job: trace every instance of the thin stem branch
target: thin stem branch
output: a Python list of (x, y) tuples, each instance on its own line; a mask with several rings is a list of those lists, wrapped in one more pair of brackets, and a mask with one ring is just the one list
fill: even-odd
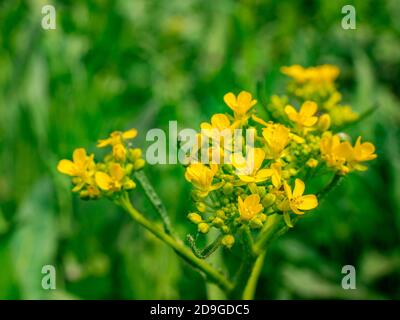
[(169, 234), (176, 238), (166, 209), (162, 201), (157, 194), (152, 185), (143, 171), (139, 171), (134, 173), (135, 178), (137, 179), (145, 192), (148, 199), (149, 199), (153, 206), (160, 216), (164, 226), (165, 231)]
[(254, 299), (257, 283), (263, 267), (266, 253), (266, 251), (265, 251), (259, 255), (255, 263), (252, 271), (250, 276), (248, 280), (242, 296), (243, 300), (250, 300)]
[(144, 227), (165, 243), (176, 251), (179, 256), (180, 256), (191, 265), (197, 269), (203, 272), (210, 281), (214, 282), (223, 290), (228, 294), (232, 290), (233, 286), (231, 282), (221, 273), (205, 261), (198, 258), (192, 253), (190, 249), (185, 246), (182, 242), (178, 241), (164, 231), (152, 222), (148, 220), (138, 211), (132, 205), (127, 194), (124, 194), (121, 198), (119, 202), (122, 208), (128, 212), (134, 220)]

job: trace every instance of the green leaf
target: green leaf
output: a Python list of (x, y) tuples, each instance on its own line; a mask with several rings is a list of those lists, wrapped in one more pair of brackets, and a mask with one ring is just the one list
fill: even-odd
[(56, 221), (54, 211), (54, 196), (52, 187), (49, 179), (45, 178), (40, 180), (33, 186), (31, 191), (22, 202), (17, 211), (16, 217), (17, 221), (17, 230), (13, 235), (11, 241), (11, 253), (16, 276), (21, 290), (21, 298), (26, 299), (40, 299), (45, 298), (48, 292), (42, 288), (41, 282), (43, 275), (41, 272), (44, 265), (54, 265), (57, 271), (57, 267), (54, 263), (54, 259), (56, 248)]

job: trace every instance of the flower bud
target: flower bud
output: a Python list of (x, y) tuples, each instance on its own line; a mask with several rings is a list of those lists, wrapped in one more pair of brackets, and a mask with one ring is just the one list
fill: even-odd
[(126, 190), (130, 190), (135, 188), (136, 186), (136, 184), (133, 180), (129, 179), (123, 184), (123, 188)]
[(202, 222), (198, 224), (198, 231), (204, 234), (208, 233), (209, 229), (209, 225), (206, 223)]
[(203, 202), (198, 202), (196, 205), (197, 208), (199, 212), (203, 212), (201, 213), (205, 212), (206, 208), (206, 204)]
[(200, 224), (198, 223), (202, 222), (202, 218), (199, 214), (195, 213), (189, 213), (187, 217), (191, 222), (195, 224)]
[(224, 246), (230, 249), (233, 245), (235, 241), (235, 240), (234, 236), (233, 236), (229, 234), (227, 235), (226, 235), (222, 238), (221, 243)]
[(255, 218), (252, 218), (249, 222), (250, 227), (255, 229), (262, 228), (263, 224), (261, 220), (259, 218), (253, 217)]
[(119, 143), (115, 145), (114, 144), (112, 152), (114, 157), (117, 161), (125, 161), (126, 157), (126, 149), (124, 145), (120, 143)]
[(226, 216), (224, 211), (220, 209), (216, 211), (216, 216), (222, 219), (226, 219)]
[(314, 168), (318, 166), (318, 161), (316, 159), (310, 158), (312, 159), (309, 159), (306, 163), (307, 166), (311, 168)]
[(138, 159), (141, 158), (142, 154), (142, 150), (140, 148), (136, 148), (134, 149), (130, 149), (129, 152), (129, 160), (133, 162)]
[(219, 227), (220, 227), (224, 225), (224, 221), (221, 218), (217, 217), (213, 219), (212, 222), (214, 226)]
[(143, 159), (138, 159), (134, 162), (133, 167), (134, 165), (134, 170), (138, 170), (142, 169), (145, 165), (145, 160)]
[(223, 186), (223, 192), (225, 195), (229, 195), (232, 194), (234, 188), (232, 183), (228, 182)]
[(264, 208), (266, 208), (272, 205), (272, 203), (273, 205), (276, 199), (276, 196), (274, 194), (270, 193), (266, 195), (265, 195), (263, 199), (262, 200), (262, 204)]

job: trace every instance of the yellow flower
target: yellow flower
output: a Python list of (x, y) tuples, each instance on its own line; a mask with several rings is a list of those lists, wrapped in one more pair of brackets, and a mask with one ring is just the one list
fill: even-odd
[(222, 184), (221, 183), (215, 184), (217, 185), (212, 185), (213, 179), (215, 175), (218, 170), (218, 165), (212, 164), (208, 167), (203, 164), (199, 163), (193, 163), (188, 166), (185, 173), (185, 177), (188, 182), (192, 183), (194, 187), (198, 190), (200, 197), (207, 197), (208, 193), (219, 188)]
[(78, 191), (83, 188), (84, 184), (93, 184), (93, 177), (95, 173), (96, 166), (94, 160), (94, 154), (88, 156), (84, 148), (79, 148), (74, 150), (73, 155), (73, 161), (65, 159), (59, 161), (57, 168), (58, 171), (69, 176), (76, 177), (73, 181), (75, 185), (73, 192)]
[(283, 152), (289, 141), (290, 130), (283, 125), (279, 124), (267, 124), (267, 126), (262, 130), (262, 134), (266, 142), (266, 159), (279, 159), (282, 155)]
[(263, 207), (260, 202), (260, 196), (258, 194), (254, 194), (247, 196), (244, 202), (240, 196), (238, 198), (238, 207), (240, 215), (241, 220), (245, 221), (249, 221), (259, 213), (263, 211)]
[(288, 67), (282, 67), (281, 70), (282, 73), (290, 77), (299, 83), (311, 82), (318, 83), (332, 83), (338, 76), (340, 72), (338, 68), (332, 65), (325, 64), (327, 65), (321, 65), (321, 66), (305, 68), (299, 65), (295, 65)]
[(243, 121), (247, 120), (247, 113), (257, 102), (257, 100), (254, 100), (249, 92), (243, 91), (242, 90), (237, 97), (232, 93), (227, 93), (224, 97), (224, 101), (228, 106), (228, 107), (234, 111), (234, 115), (236, 120), (243, 120)]
[(299, 179), (295, 179), (295, 186), (293, 192), (290, 186), (285, 182), (284, 185), (285, 192), (288, 200), (285, 206), (284, 204), (284, 209), (288, 209), (292, 210), (295, 214), (301, 214), (305, 213), (299, 210), (312, 210), (318, 206), (318, 201), (315, 195), (303, 195), (305, 189), (305, 185), (303, 181)]
[(352, 146), (347, 142), (340, 142), (340, 138), (339, 135), (334, 135), (330, 132), (325, 132), (322, 137), (320, 144), (320, 149), (322, 158), (326, 161), (327, 165), (341, 171), (343, 173), (349, 173), (349, 168), (345, 164), (347, 159), (349, 159), (352, 155)]
[(226, 129), (231, 129), (231, 124), (229, 119), (226, 115), (222, 114), (214, 114), (211, 119), (211, 123), (204, 122), (200, 124), (201, 129), (208, 130), (217, 129), (218, 131), (222, 131)]
[(126, 157), (127, 151), (125, 147), (122, 143), (118, 143), (114, 145), (113, 144), (112, 151), (113, 155), (116, 160), (119, 161), (125, 161), (126, 159)]
[(315, 102), (311, 101), (307, 101), (302, 104), (302, 105), (299, 112), (292, 106), (289, 105), (285, 107), (285, 112), (290, 120), (294, 122), (301, 127), (310, 127), (316, 124), (317, 120), (318, 122), (318, 117), (314, 116), (314, 115), (317, 111), (317, 105)]
[(135, 129), (131, 129), (129, 130), (124, 132), (118, 131), (112, 132), (108, 139), (102, 139), (98, 141), (97, 147), (101, 148), (105, 147), (109, 145), (114, 146), (120, 144), (122, 144), (125, 140), (134, 139), (137, 135), (137, 130)]
[[(220, 163), (224, 163), (225, 150), (230, 151), (234, 148), (233, 141), (234, 143), (233, 134), (233, 129), (238, 124), (232, 124), (227, 116), (223, 114), (214, 114), (211, 119), (211, 123), (205, 122), (201, 123), (202, 134), (207, 138), (211, 138), (213, 142), (213, 146), (210, 151), (210, 155), (211, 159), (220, 159)], [(213, 153), (220, 153), (219, 157), (212, 157)]]
[(73, 153), (73, 161), (65, 159), (59, 161), (57, 168), (59, 172), (71, 176), (81, 176), (86, 174), (88, 168), (92, 165), (93, 161), (93, 155), (87, 156), (85, 148), (76, 148)]
[(270, 172), (267, 172), (270, 174), (272, 183), (275, 188), (279, 189), (281, 186), (282, 171), (281, 167), (282, 167), (281, 163), (277, 162), (276, 162), (271, 165), (270, 169), (266, 169)]
[(123, 184), (122, 180), (124, 179), (125, 174), (120, 164), (116, 163), (112, 163), (109, 167), (109, 174), (108, 174), (104, 172), (96, 172), (95, 179), (97, 184), (102, 190), (109, 191), (120, 191), (123, 186)]
[(240, 179), (241, 180), (247, 183), (256, 182), (261, 182), (266, 181), (271, 174), (271, 170), (267, 169), (260, 169), (265, 158), (265, 152), (260, 148), (255, 148), (247, 150), (246, 158), (243, 157), (242, 154), (238, 153), (232, 155), (231, 160), (232, 164), (236, 169), (237, 174)]
[(341, 150), (342, 152), (342, 156), (346, 159), (348, 168), (360, 171), (364, 171), (368, 168), (366, 166), (359, 164), (362, 162), (369, 161), (374, 159), (378, 156), (374, 153), (375, 151), (375, 147), (372, 143), (368, 142), (361, 143), (361, 137), (358, 138), (354, 147), (351, 146), (349, 142), (343, 142)]

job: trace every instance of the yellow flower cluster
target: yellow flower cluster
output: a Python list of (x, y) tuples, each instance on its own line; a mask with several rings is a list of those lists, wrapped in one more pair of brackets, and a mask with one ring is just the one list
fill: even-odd
[[(235, 129), (242, 129), (243, 135), (239, 141), (244, 144), (246, 130), (254, 130), (255, 146), (247, 147), (242, 154), (234, 148), (229, 148), (230, 157), (221, 157), (219, 164), (212, 161), (212, 156), (216, 148), (224, 156), (227, 150), (222, 150), (223, 145), (216, 139), (211, 139), (209, 134), (199, 132), (199, 137), (210, 140), (208, 163), (193, 160), (186, 168), (185, 178), (193, 185), (192, 196), (196, 210), (188, 214), (189, 220), (196, 224), (200, 233), (208, 233), (211, 227), (220, 230), (223, 245), (229, 248), (234, 244), (236, 235), (241, 227), (247, 227), (258, 230), (264, 226), (270, 215), (275, 214), (283, 215), (287, 224), (291, 226), (291, 214), (300, 215), (319, 206), (317, 196), (313, 194), (305, 194), (306, 183), (327, 172), (335, 175), (348, 173), (355, 170), (365, 170), (364, 162), (376, 158), (375, 147), (369, 142), (362, 143), (359, 137), (353, 147), (349, 141), (342, 141), (341, 136), (330, 131), (332, 121), (328, 113), (320, 113), (317, 102), (310, 100), (304, 101), (298, 110), (287, 103), (282, 106), (284, 118), (282, 123), (267, 121), (256, 114), (254, 107), (256, 103), (251, 94), (243, 91), (237, 97), (232, 93), (225, 94), (224, 101), (234, 114), (217, 114), (212, 116), (210, 123), (205, 122), (201, 124), (201, 129), (213, 129), (215, 133), (228, 130), (233, 138)], [(335, 68), (326, 69), (322, 74), (317, 67), (311, 72), (304, 74), (299, 70), (291, 69), (285, 71), (300, 82), (330, 83), (338, 74)], [(237, 141), (225, 134), (224, 139)]]
[(124, 190), (129, 190), (134, 189), (136, 185), (132, 178), (132, 174), (136, 171), (142, 169), (145, 164), (141, 149), (132, 147), (129, 141), (137, 136), (137, 129), (132, 129), (124, 132), (113, 132), (107, 139), (99, 140), (97, 147), (102, 148), (111, 147), (111, 152), (105, 155), (102, 162), (95, 162), (93, 153), (89, 156), (84, 148), (79, 148), (74, 150), (72, 160), (64, 159), (59, 162), (57, 167), (58, 171), (71, 177), (74, 186), (72, 192), (79, 192), (80, 197), (86, 199), (95, 199), (104, 196), (113, 196)]
[[(293, 97), (297, 102), (302, 103), (306, 101), (313, 101), (317, 103), (320, 113), (326, 113), (330, 115), (333, 126), (339, 126), (353, 122), (359, 118), (358, 114), (352, 110), (350, 106), (340, 104), (342, 97), (336, 88), (335, 81), (339, 75), (340, 71), (336, 66), (330, 65), (321, 65), (321, 66), (305, 68), (299, 65), (293, 65), (289, 67), (282, 67), (281, 72), (293, 80), (287, 85), (287, 91), (290, 97)], [(281, 105), (286, 103), (288, 98), (284, 96), (282, 97), (274, 96), (271, 100), (271, 105), (272, 109), (276, 109), (275, 113), (279, 115), (279, 111), (284, 107)]]

